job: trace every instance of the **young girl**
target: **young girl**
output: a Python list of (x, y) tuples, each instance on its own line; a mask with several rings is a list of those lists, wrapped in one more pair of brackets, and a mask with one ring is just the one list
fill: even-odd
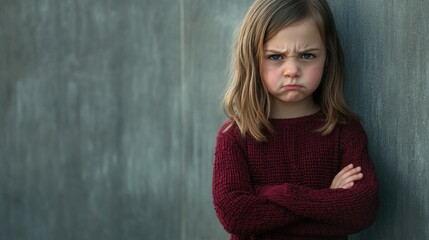
[(224, 100), (225, 111), (229, 118), (220, 128), (217, 138), (213, 175), (213, 197), (216, 213), (225, 230), (231, 233), (231, 239), (346, 239), (348, 234), (357, 232), (370, 226), (375, 218), (378, 201), (378, 188), (373, 165), (368, 155), (366, 135), (356, 116), (348, 110), (343, 97), (344, 72), (342, 52), (329, 6), (325, 0), (256, 0), (243, 20), (237, 39), (233, 56), (233, 72), (231, 82)]

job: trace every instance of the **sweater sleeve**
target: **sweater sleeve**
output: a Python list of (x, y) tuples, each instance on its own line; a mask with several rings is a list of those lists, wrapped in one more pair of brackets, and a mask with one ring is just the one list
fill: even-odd
[(222, 127), (218, 134), (216, 143), (212, 186), (213, 200), (216, 213), (221, 223), (227, 232), (242, 236), (249, 236), (271, 230), (292, 223), (297, 222), (302, 218), (297, 216), (287, 209), (276, 204), (263, 197), (256, 195), (250, 177), (246, 160), (246, 156), (243, 143), (244, 139), (236, 133), (239, 129), (232, 127), (224, 133)]
[(309, 187), (295, 184), (287, 183), (281, 185), (257, 187), (258, 195), (266, 198), (290, 210), (298, 215), (315, 221), (319, 221), (330, 225), (332, 233), (337, 231), (351, 233), (360, 231), (368, 227), (374, 222), (378, 203), (378, 185), (376, 179), (374, 167), (369, 157), (367, 147), (367, 137), (360, 123), (356, 121), (346, 124), (343, 129), (341, 137), (341, 143), (343, 152), (341, 169), (351, 163), (355, 166), (361, 166), (364, 177), (359, 181), (350, 189), (313, 189)]

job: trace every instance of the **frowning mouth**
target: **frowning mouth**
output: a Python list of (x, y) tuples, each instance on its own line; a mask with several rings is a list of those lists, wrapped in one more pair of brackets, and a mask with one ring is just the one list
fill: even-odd
[(299, 90), (303, 88), (303, 86), (294, 84), (289, 84), (291, 85), (287, 85), (283, 87), (283, 89), (288, 90)]

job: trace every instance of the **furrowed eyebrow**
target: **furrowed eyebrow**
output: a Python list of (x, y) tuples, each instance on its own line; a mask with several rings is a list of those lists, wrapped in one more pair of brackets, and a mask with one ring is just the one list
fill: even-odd
[[(298, 52), (296, 53), (303, 53), (308, 52), (319, 51), (322, 49), (316, 48), (308, 48), (310, 49), (305, 49), (301, 50)], [(282, 51), (271, 49), (266, 49), (265, 52), (269, 52), (277, 54), (284, 54), (288, 52)]]

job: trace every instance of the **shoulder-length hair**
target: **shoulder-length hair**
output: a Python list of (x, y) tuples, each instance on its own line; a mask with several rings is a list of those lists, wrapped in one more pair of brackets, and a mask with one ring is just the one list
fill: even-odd
[(238, 32), (231, 57), (230, 82), (225, 95), (223, 105), (226, 115), (232, 120), (230, 124), (237, 124), (242, 135), (250, 134), (256, 141), (267, 141), (265, 133), (274, 131), (269, 119), (271, 112), (271, 97), (262, 79), (260, 71), (263, 56), (264, 44), (281, 30), (293, 23), (309, 18), (314, 19), (325, 46), (327, 54), (326, 61), (326, 67), (319, 87), (313, 94), (313, 98), (325, 116), (325, 124), (318, 130), (323, 135), (329, 135), (338, 123), (344, 124), (347, 120), (357, 118), (355, 114), (349, 111), (344, 99), (343, 92), (345, 76), (343, 54), (332, 14), (326, 0), (256, 0), (245, 15)]

